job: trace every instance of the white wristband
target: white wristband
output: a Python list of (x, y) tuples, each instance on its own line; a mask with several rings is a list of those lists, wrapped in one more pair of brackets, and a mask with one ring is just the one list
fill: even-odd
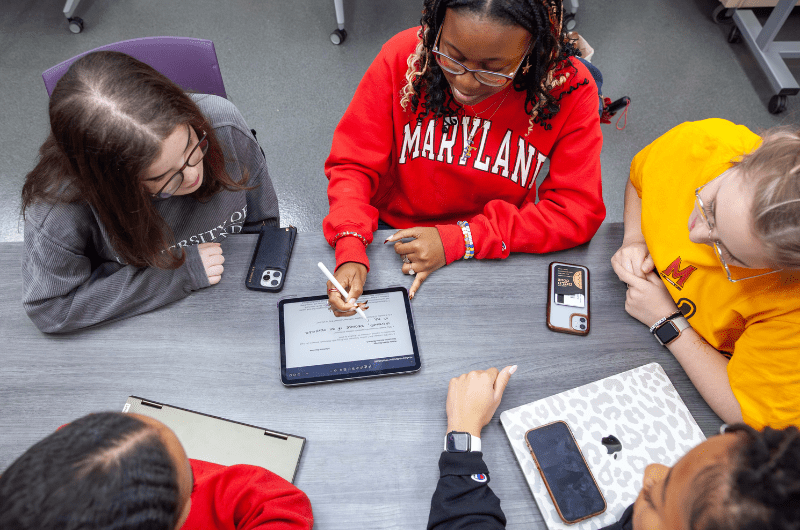
[[(470, 447), (469, 452), (481, 452), (481, 438), (468, 434), (470, 437)], [(446, 451), (447, 449), (447, 437), (449, 433), (445, 435), (444, 441), (444, 445), (443, 450)]]

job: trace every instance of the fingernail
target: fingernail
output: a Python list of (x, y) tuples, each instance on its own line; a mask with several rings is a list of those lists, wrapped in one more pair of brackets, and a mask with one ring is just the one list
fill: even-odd
[(385, 244), (386, 242), (390, 241), (392, 236), (390, 236), (386, 238), (383, 243)]
[(509, 373), (510, 374), (514, 374), (517, 370), (518, 366), (516, 365), (514, 365), (510, 368)]
[(410, 292), (412, 293), (409, 293), (409, 298), (410, 300), (414, 298), (414, 292)]

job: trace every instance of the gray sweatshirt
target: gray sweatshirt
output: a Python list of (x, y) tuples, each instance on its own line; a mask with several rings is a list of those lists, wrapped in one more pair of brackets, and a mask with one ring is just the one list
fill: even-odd
[(234, 182), (242, 178), (244, 167), (250, 172), (249, 185), (258, 187), (249, 191), (221, 191), (204, 204), (189, 196), (175, 196), (155, 204), (157, 210), (174, 232), (174, 245), (186, 250), (186, 262), (176, 270), (165, 270), (152, 267), (140, 268), (124, 264), (115, 252), (96, 211), (86, 202), (52, 204), (38, 201), (26, 210), (24, 235), (25, 249), (22, 268), (23, 286), (23, 305), (29, 317), (40, 330), (47, 333), (65, 332), (146, 312), (184, 297), (191, 292), (210, 285), (196, 245), (206, 242), (220, 241), (232, 234), (257, 230), (262, 223), (279, 226), (278, 201), (260, 148), (236, 107), (226, 99), (211, 95), (191, 95), (212, 126), (223, 150), (226, 170)]

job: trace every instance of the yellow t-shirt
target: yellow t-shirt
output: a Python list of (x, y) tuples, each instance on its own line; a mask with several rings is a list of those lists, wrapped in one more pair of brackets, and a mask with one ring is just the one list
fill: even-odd
[[(729, 281), (711, 246), (692, 243), (689, 239), (688, 220), (694, 206), (694, 190), (724, 172), (735, 158), (752, 151), (760, 145), (761, 138), (746, 128), (720, 118), (680, 124), (657, 139), (636, 155), (631, 166), (631, 181), (642, 201), (642, 231), (658, 272), (672, 296), (695, 330), (716, 349), (732, 354), (727, 370), (732, 390), (740, 405), (745, 422), (757, 428), (768, 425), (778, 428), (791, 424), (800, 425), (800, 271), (789, 271), (734, 283)], [(738, 270), (744, 275), (749, 271), (732, 267), (735, 277)]]

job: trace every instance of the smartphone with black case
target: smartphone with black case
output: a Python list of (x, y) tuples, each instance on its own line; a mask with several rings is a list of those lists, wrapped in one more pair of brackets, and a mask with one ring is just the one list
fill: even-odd
[(527, 431), (525, 437), (530, 452), (560, 517), (566, 524), (573, 524), (604, 512), (608, 506), (567, 423), (563, 421), (556, 421)]
[(283, 288), (293, 247), (298, 229), (292, 226), (280, 228), (265, 225), (261, 227), (259, 236), (247, 275), (245, 283), (247, 288), (260, 291), (277, 292)]
[(558, 262), (552, 262), (549, 266), (548, 284), (547, 325), (552, 331), (581, 335), (588, 335), (590, 328), (590, 317), (589, 302), (590, 298), (589, 279), (589, 270), (584, 266)]

